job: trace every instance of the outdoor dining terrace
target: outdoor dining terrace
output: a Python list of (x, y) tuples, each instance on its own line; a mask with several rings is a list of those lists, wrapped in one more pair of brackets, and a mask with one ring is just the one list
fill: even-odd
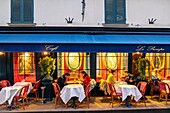
[[(14, 99), (17, 97), (15, 92), (22, 92), (22, 87), (29, 86), (27, 89), (26, 93), (32, 92), (33, 87), (31, 83), (29, 82), (18, 82), (11, 86), (5, 87), (1, 89), (0, 96), (0, 102), (5, 104), (0, 104), (0, 112), (17, 112), (15, 113), (22, 112), (41, 112), (45, 113), (50, 112), (83, 112), (87, 113), (88, 112), (94, 113), (99, 112), (106, 112), (111, 113), (113, 112), (120, 113), (125, 111), (130, 113), (133, 112), (139, 112), (137, 113), (143, 112), (144, 109), (146, 113), (153, 112), (165, 112), (170, 109), (170, 101), (168, 100), (168, 92), (167, 94), (167, 95), (162, 92), (161, 91), (154, 95), (150, 95), (146, 93), (146, 95), (143, 95), (141, 90), (140, 89), (141, 85), (140, 87), (134, 85), (130, 85), (125, 82), (117, 82), (116, 84), (112, 85), (108, 84), (109, 88), (108, 93), (110, 90), (110, 94), (104, 95), (104, 92), (101, 90), (97, 93), (95, 88), (99, 88), (97, 84), (96, 87), (90, 91), (88, 85), (85, 90), (84, 87), (79, 83), (69, 84), (65, 86), (64, 87), (61, 91), (54, 90), (55, 95), (53, 95), (53, 97), (51, 101), (48, 100), (44, 101), (45, 97), (44, 99), (41, 95), (37, 97), (29, 95), (25, 98), (22, 97), (23, 100), (18, 102), (20, 103), (18, 104), (22, 104), (22, 107), (17, 104), (18, 103), (13, 103), (12, 99)], [(168, 87), (164, 89), (168, 88), (169, 93), (169, 84), (168, 86), (169, 81), (167, 80), (159, 83), (166, 83)], [(127, 99), (129, 94), (129, 97), (133, 97), (128, 100), (129, 106), (126, 105)], [(87, 90), (91, 92), (90, 95), (86, 95)], [(115, 95), (115, 93), (119, 93), (117, 92), (121, 92), (121, 94), (119, 98), (118, 94)], [(7, 108), (7, 104), (11, 106), (11, 109)], [(53, 86), (57, 85), (56, 83), (52, 83)], [(75, 100), (71, 97), (79, 97), (75, 99)], [(89, 99), (88, 104), (85, 100)], [(147, 88), (145, 84), (145, 88), (143, 87), (145, 89)], [(162, 86), (159, 86), (160, 90)], [(52, 88), (56, 89), (58, 88), (54, 87)], [(139, 82), (141, 83), (146, 83), (144, 82)], [(15, 95), (16, 96), (11, 96), (11, 95)], [(72, 106), (74, 103), (74, 107)], [(35, 84), (34, 87), (36, 86)], [(113, 91), (115, 90), (116, 92)], [(60, 95), (59, 97), (57, 96)], [(7, 100), (5, 99), (8, 98)]]

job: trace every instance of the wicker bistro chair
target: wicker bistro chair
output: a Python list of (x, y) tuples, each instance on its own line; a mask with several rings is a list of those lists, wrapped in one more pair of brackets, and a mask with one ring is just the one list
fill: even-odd
[(88, 109), (90, 107), (90, 103), (91, 91), (90, 93), (91, 89), (90, 91), (91, 84), (87, 84), (89, 85), (86, 85), (84, 92), (85, 93), (85, 97), (83, 101), (82, 102), (78, 102), (78, 106), (77, 104), (78, 108), (80, 105), (87, 105)]
[[(145, 95), (147, 86), (147, 82), (140, 82), (137, 84), (137, 89), (138, 87), (140, 92), (141, 92), (143, 101), (144, 103), (146, 108), (146, 104)], [(142, 100), (137, 101), (140, 102)], [(137, 104), (137, 103), (136, 102), (136, 104)]]
[(58, 105), (62, 105), (66, 107), (67, 109), (67, 105), (64, 104), (60, 96), (60, 90), (61, 92), (60, 87), (57, 83), (52, 83), (53, 88), (55, 97), (55, 110), (57, 106)]
[(1, 80), (0, 83), (0, 87), (2, 88), (6, 87), (11, 86), (10, 82), (7, 80)]
[(33, 89), (29, 92), (32, 93), (36, 94), (35, 95), (35, 100), (38, 100), (39, 94), (38, 95), (38, 90), (40, 86), (41, 81), (39, 79), (34, 85)]
[(169, 92), (170, 88), (169, 85), (166, 83), (162, 82), (158, 82), (160, 94), (159, 98), (159, 102), (161, 100), (164, 95), (166, 100), (166, 105), (167, 103), (168, 97), (170, 94), (170, 90)]
[[(1, 80), (0, 83), (0, 90), (5, 87), (11, 86), (10, 82), (7, 80)], [(6, 102), (3, 104), (1, 104), (6, 106), (6, 109), (8, 109), (7, 104), (8, 106), (8, 102)]]
[[(115, 103), (114, 98), (116, 98), (120, 99), (122, 97), (122, 93), (117, 93), (115, 88), (113, 84), (109, 84), (110, 93), (111, 97), (111, 102), (110, 102), (112, 105), (113, 108), (113, 103)], [(118, 101), (121, 102), (121, 101), (122, 100)]]
[[(19, 95), (14, 96), (14, 100), (16, 101), (16, 105), (22, 106), (25, 111), (25, 106), (27, 103), (28, 106), (28, 100), (27, 96), (28, 94), (29, 84), (25, 86), (21, 89), (21, 90), (19, 94)], [(20, 104), (17, 102), (21, 99), (22, 100), (22, 104)], [(26, 103), (25, 105), (25, 100), (26, 102)]]

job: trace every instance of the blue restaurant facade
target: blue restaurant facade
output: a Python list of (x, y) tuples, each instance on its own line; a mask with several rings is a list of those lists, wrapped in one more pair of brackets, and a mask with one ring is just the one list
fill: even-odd
[[(16, 78), (14, 77), (15, 71), (14, 65), (15, 63), (14, 58), (14, 53), (31, 52), (35, 53), (34, 56), (34, 61), (35, 65), (34, 68), (35, 78), (34, 82), (40, 78), (40, 70), (38, 66), (38, 61), (42, 56), (43, 51), (49, 52), (51, 56), (56, 57), (58, 56), (58, 53), (65, 52), (82, 52), (87, 53), (87, 56), (90, 55), (88, 59), (90, 61), (89, 66), (87, 70), (92, 78), (97, 79), (98, 72), (97, 74), (96, 69), (97, 71), (96, 63), (98, 62), (96, 59), (98, 53), (128, 53), (127, 60), (128, 58), (127, 68), (132, 74), (134, 69), (133, 66), (133, 54), (138, 52), (142, 53), (141, 57), (145, 57), (147, 53), (151, 53), (155, 54), (160, 53), (170, 53), (170, 28), (127, 28), (93, 27), (0, 27), (0, 51), (4, 53), (4, 54), (0, 56), (0, 79), (8, 79), (12, 84)], [(162, 75), (166, 77), (165, 70)], [(56, 72), (54, 76), (57, 77), (58, 73)], [(58, 63), (60, 61), (57, 59)]]

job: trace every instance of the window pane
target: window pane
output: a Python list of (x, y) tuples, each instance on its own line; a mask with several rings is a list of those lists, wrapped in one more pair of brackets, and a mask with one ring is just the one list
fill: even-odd
[(36, 80), (36, 75), (35, 66), (34, 57), (34, 53), (28, 52), (22, 52), (20, 53), (13, 53), (13, 57), (14, 73), (14, 82), (19, 82), (23, 80), (24, 79), (26, 80), (24, 81), (35, 82)]
[(125, 6), (125, 0), (105, 0), (105, 23), (108, 24), (124, 24), (126, 23), (125, 20), (126, 22), (125, 17), (125, 9), (126, 11)]
[(33, 23), (33, 0), (11, 0), (11, 7), (12, 5), (11, 10), (11, 23)]
[(12, 23), (19, 22), (21, 21), (21, 0), (11, 0), (12, 7), (11, 8), (11, 19)]
[(85, 71), (90, 75), (90, 63), (89, 58), (90, 60), (90, 55), (86, 53), (78, 52), (59, 52), (61, 53), (57, 53), (57, 75), (60, 76), (67, 72), (71, 74), (70, 77), (77, 77), (81, 74), (79, 73), (84, 70)]
[[(146, 56), (150, 62), (151, 66), (150, 72), (154, 72), (155, 70), (159, 70), (157, 71), (158, 73), (158, 77), (159, 79), (163, 79), (165, 76), (165, 72), (169, 72), (166, 70), (169, 70), (169, 67), (165, 67), (168, 66), (168, 62), (164, 61), (166, 60), (166, 56), (165, 55), (167, 54), (163, 53), (147, 53)], [(168, 61), (168, 56), (167, 59)], [(166, 62), (167, 64), (165, 64)]]
[(117, 78), (115, 79), (119, 80), (120, 80), (120, 79), (122, 76), (123, 70), (128, 70), (128, 53), (97, 53), (97, 62), (96, 67), (97, 71), (96, 69), (97, 73), (97, 80), (98, 82), (101, 78), (102, 79), (106, 80), (107, 78), (107, 69), (112, 69), (117, 70)]
[(27, 22), (32, 23), (33, 21), (33, 0), (24, 0), (24, 22), (27, 23)]
[(114, 21), (114, 17), (113, 13), (114, 15), (114, 9), (113, 11), (114, 8), (113, 3), (114, 5), (113, 1), (114, 2), (113, 0), (105, 0), (105, 21), (107, 24), (115, 22)]
[(116, 10), (116, 17), (115, 20), (116, 18), (116, 23), (125, 23), (125, 1), (123, 0), (117, 0), (116, 7), (117, 7)]

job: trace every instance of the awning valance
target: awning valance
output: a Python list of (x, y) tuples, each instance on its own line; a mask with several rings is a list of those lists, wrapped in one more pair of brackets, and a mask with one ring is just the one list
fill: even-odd
[(0, 51), (11, 52), (40, 52), (44, 51), (57, 52), (138, 52), (136, 51), (143, 52), (170, 52), (170, 35), (160, 35), (152, 34), (154, 35), (148, 34), (97, 34), (0, 34)]

